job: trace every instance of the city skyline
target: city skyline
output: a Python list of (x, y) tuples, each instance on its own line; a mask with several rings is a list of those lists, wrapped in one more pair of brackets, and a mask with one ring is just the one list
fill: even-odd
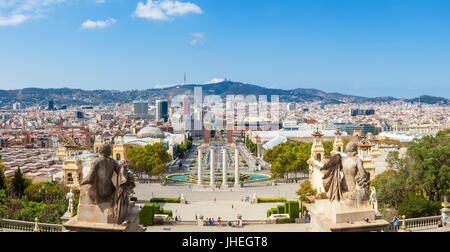
[(202, 0), (180, 1), (115, 0), (53, 1), (4, 1), (0, 2), (0, 35), (9, 39), (0, 40), (0, 89), (18, 89), (30, 87), (51, 88), (110, 89), (114, 90), (147, 89), (177, 85), (182, 83), (187, 72), (187, 83), (205, 83), (226, 79), (288, 90), (298, 88), (313, 88), (325, 91), (370, 97), (388, 96), (410, 98), (425, 95), (449, 97), (448, 81), (449, 49), (450, 36), (446, 28), (450, 22), (450, 3), (443, 1), (410, 1), (406, 3), (395, 1), (313, 1), (286, 1), (282, 4), (267, 0), (255, 4), (239, 1), (210, 1)]

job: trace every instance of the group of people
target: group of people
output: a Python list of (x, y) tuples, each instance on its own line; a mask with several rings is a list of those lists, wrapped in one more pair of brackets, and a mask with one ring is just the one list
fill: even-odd
[(175, 222), (181, 221), (181, 216), (175, 216), (174, 221), (175, 219)]
[[(216, 226), (221, 227), (223, 224), (222, 220), (219, 216), (216, 221), (214, 218), (205, 218), (203, 221), (206, 226)], [(237, 219), (236, 221), (230, 221), (226, 222), (227, 225), (231, 227), (239, 227), (241, 224), (241, 220)], [(196, 215), (195, 214), (195, 218), (196, 222), (198, 220), (198, 216)]]
[[(215, 218), (206, 218), (204, 221), (204, 223), (208, 226), (215, 226), (216, 223), (220, 228), (221, 224), (222, 226), (221, 219), (222, 218), (218, 217), (216, 222), (214, 219)], [(197, 220), (197, 215), (196, 218)]]

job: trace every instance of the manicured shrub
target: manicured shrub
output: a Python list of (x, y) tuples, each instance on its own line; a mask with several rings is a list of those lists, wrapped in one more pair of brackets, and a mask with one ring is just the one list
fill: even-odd
[(287, 209), (289, 209), (290, 210), (286, 212), (290, 215), (291, 220), (295, 221), (296, 218), (299, 218), (299, 202), (297, 201), (289, 201), (285, 203)]
[(154, 204), (145, 204), (145, 205), (141, 211), (140, 210), (139, 219), (139, 223), (142, 225), (147, 226), (151, 226), (153, 225), (154, 215)]
[(180, 198), (152, 198), (150, 201), (150, 202), (159, 203), (180, 203)]
[(140, 224), (144, 225), (145, 226), (150, 226), (154, 224), (162, 224), (160, 223), (155, 223), (154, 220), (154, 215), (157, 214), (162, 214), (170, 216), (168, 217), (173, 217), (173, 213), (172, 210), (165, 210), (158, 205), (159, 204), (150, 203), (146, 203), (140, 213), (139, 218)]
[(293, 223), (292, 219), (290, 218), (283, 218), (281, 219), (277, 219), (277, 224), (284, 224)]
[(169, 216), (169, 217), (173, 217), (173, 213), (172, 210), (164, 210), (162, 214), (165, 214)]
[(258, 198), (258, 203), (266, 203), (281, 202), (286, 202), (286, 199), (284, 198)]
[(278, 213), (283, 214), (287, 213), (285, 211), (285, 206), (281, 205), (279, 206), (277, 206), (278, 212)]

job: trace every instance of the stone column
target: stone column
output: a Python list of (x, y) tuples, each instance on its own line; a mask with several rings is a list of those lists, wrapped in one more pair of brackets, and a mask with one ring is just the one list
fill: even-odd
[(203, 159), (202, 154), (203, 154), (203, 150), (202, 146), (200, 146), (198, 152), (198, 185), (201, 186), (203, 185), (203, 166), (202, 168), (203, 163)]
[(223, 189), (226, 189), (228, 185), (227, 180), (227, 154), (226, 156), (227, 152), (227, 150), (225, 147), (223, 150), (223, 180), (222, 185)]
[(214, 164), (215, 148), (213, 147), (211, 147), (210, 150), (211, 150), (210, 155), (210, 186), (211, 188), (215, 188), (215, 176), (214, 178), (215, 173)]
[(238, 149), (236, 146), (235, 151), (235, 187), (240, 187), (240, 183), (239, 179), (240, 181), (239, 164), (239, 156)]

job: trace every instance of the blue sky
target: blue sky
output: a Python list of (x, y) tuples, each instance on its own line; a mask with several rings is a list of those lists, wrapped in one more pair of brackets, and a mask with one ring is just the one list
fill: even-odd
[(450, 97), (450, 0), (296, 0), (172, 0), (158, 1), (136, 0), (0, 0), (0, 89), (13, 89), (27, 87), (57, 88), (62, 87), (89, 89), (144, 89), (182, 83), (185, 71), (189, 83), (205, 83), (211, 80), (223, 78), (282, 89), (315, 88), (325, 91), (367, 96), (413, 97), (424, 94)]

